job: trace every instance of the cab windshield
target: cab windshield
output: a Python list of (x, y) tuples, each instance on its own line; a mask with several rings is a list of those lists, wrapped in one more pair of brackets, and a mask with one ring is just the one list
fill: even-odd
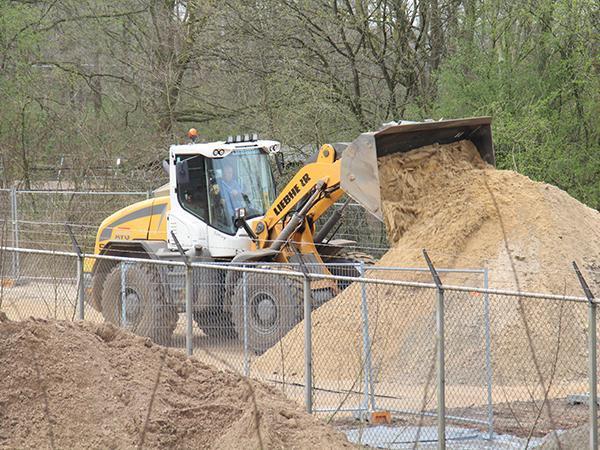
[(237, 208), (246, 208), (246, 219), (264, 215), (274, 200), (275, 196), (274, 182), (267, 154), (263, 153), (260, 149), (234, 151), (224, 158), (216, 159), (206, 158), (202, 156), (188, 158), (189, 174), (189, 183), (177, 190), (180, 203), (185, 209), (203, 220), (216, 229), (231, 235), (235, 234), (234, 217)]

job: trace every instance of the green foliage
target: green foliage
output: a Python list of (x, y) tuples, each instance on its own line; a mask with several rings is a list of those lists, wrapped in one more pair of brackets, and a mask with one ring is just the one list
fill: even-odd
[[(594, 208), (600, 208), (600, 129), (598, 120), (600, 93), (598, 72), (594, 65), (594, 50), (590, 43), (596, 32), (591, 13), (593, 6), (590, 2), (579, 2), (576, 8), (571, 8), (568, 1), (546, 3), (547, 15), (542, 19), (540, 10), (525, 5), (512, 15), (500, 16), (493, 28), (504, 29), (504, 35), (494, 36), (485, 31), (491, 24), (481, 24), (475, 41), (460, 42), (457, 52), (447, 60), (439, 72), (439, 97), (436, 110), (437, 115), (447, 117), (490, 115), (494, 120), (493, 130), (498, 167), (519, 171), (534, 179), (554, 184)], [(482, 2), (481, 9), (493, 9), (494, 2)]]
[[(555, 184), (594, 208), (600, 208), (600, 90), (598, 54), (599, 13), (594, 0), (487, 0), (448, 2), (423, 0), (334, 2), (278, 0), (210, 2), (186, 1), (186, 9), (175, 9), (176, 2), (84, 0), (20, 2), (0, 0), (0, 184), (44, 184), (45, 168), (55, 168), (63, 156), (70, 170), (64, 173), (71, 185), (107, 188), (147, 189), (161, 182), (153, 176), (123, 178), (124, 173), (146, 173), (148, 166), (164, 157), (168, 143), (183, 141), (187, 127), (196, 126), (204, 140), (220, 139), (228, 135), (251, 132), (278, 139), (299, 153), (298, 161), (323, 142), (349, 141), (362, 131), (379, 128), (383, 122), (400, 119), (449, 118), (491, 114), (498, 167), (517, 170), (533, 178)], [(116, 158), (126, 161), (123, 173), (114, 178)]]

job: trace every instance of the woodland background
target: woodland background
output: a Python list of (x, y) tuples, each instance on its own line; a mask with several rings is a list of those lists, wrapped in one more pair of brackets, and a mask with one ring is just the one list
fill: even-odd
[(159, 168), (169, 143), (183, 141), (187, 128), (195, 125), (204, 140), (222, 139), (228, 135), (253, 132), (282, 141), (297, 161), (321, 143), (349, 140), (388, 121), (451, 118), (491, 114), (498, 165), (556, 185), (597, 210), (600, 206), (600, 113), (599, 8), (594, 0), (232, 0), (218, 1), (88, 0), (20, 1), (0, 0), (0, 187), (16, 185), (23, 189), (61, 185), (77, 188), (142, 190), (155, 187), (164, 180)]

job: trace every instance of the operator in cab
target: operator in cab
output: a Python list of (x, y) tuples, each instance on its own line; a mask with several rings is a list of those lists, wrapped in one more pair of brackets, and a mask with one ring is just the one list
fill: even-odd
[(231, 163), (226, 162), (223, 166), (223, 175), (220, 181), (222, 194), (227, 211), (234, 214), (235, 210), (244, 206), (244, 201), (246, 196), (242, 193), (242, 188), (235, 174), (234, 168)]

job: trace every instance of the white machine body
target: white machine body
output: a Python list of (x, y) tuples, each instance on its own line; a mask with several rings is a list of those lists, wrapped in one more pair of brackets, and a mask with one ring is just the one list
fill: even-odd
[(280, 142), (238, 136), (237, 139), (230, 138), (226, 141), (172, 145), (169, 152), (169, 185), (170, 209), (167, 226), (168, 247), (173, 250), (177, 247), (172, 236), (173, 232), (185, 250), (193, 248), (212, 258), (233, 258), (237, 253), (248, 250), (252, 242), (243, 228), (238, 229), (233, 222), (236, 208), (245, 208), (248, 222), (262, 218), (276, 197), (275, 185), (269, 156), (280, 152)]

